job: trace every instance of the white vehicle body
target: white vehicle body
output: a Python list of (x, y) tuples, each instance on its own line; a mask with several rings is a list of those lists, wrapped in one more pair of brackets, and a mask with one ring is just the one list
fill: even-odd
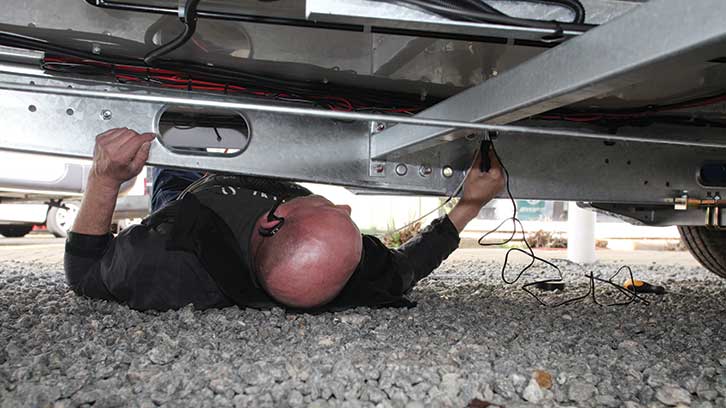
[[(52, 234), (63, 238), (72, 225), (79, 207), (81, 198), (86, 186), (87, 178), (91, 165), (88, 160), (70, 159), (42, 155), (8, 152), (0, 152), (0, 235), (15, 236), (25, 235), (36, 225), (45, 225)], [(143, 217), (148, 213), (149, 203), (146, 185), (145, 170), (142, 175), (124, 184), (122, 188), (122, 193), (117, 204), (118, 209), (114, 215), (114, 221)]]

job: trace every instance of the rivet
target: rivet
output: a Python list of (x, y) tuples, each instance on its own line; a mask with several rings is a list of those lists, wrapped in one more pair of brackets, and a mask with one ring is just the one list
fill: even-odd
[(407, 165), (402, 163), (396, 164), (395, 171), (398, 176), (404, 176), (407, 174), (408, 170)]
[(112, 113), (110, 110), (106, 109), (101, 111), (101, 118), (104, 120), (110, 120), (112, 117)]
[(373, 134), (379, 133), (386, 129), (386, 124), (383, 122), (373, 122), (371, 126), (371, 130)]
[(448, 166), (444, 166), (442, 170), (442, 174), (445, 178), (449, 178), (453, 176), (454, 175), (454, 171), (452, 167), (447, 165)]

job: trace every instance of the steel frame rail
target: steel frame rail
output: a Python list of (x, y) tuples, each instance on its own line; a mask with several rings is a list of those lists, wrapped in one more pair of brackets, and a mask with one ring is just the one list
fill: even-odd
[(692, 141), (680, 139), (656, 138), (594, 133), (582, 131), (510, 125), (496, 125), (437, 119), (422, 117), (410, 117), (395, 115), (347, 112), (258, 103), (233, 101), (212, 97), (198, 97), (176, 95), (172, 93), (166, 94), (118, 92), (31, 85), (0, 81), (0, 90), (17, 91), (34, 93), (114, 100), (155, 103), (174, 105), (246, 111), (254, 111), (356, 121), (366, 121), (408, 124), (430, 127), (464, 129), (544, 136), (555, 136), (588, 139), (635, 142), (685, 146), (692, 146), (722, 149), (726, 148), (726, 143)]

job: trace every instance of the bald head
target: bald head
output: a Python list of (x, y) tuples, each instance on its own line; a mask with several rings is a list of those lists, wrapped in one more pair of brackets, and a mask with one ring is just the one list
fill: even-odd
[[(335, 298), (353, 273), (361, 258), (362, 242), (360, 232), (350, 217), (350, 208), (346, 206), (335, 206), (329, 201), (319, 196), (308, 196), (294, 199), (282, 205), (275, 211), (275, 215), (285, 218), (285, 223), (276, 235), (269, 237), (255, 236), (258, 245), (254, 260), (259, 280), (270, 296), (279, 302), (291, 307), (306, 308), (321, 306)], [(274, 222), (268, 225), (267, 213), (258, 221), (258, 225), (268, 228), (274, 226)]]

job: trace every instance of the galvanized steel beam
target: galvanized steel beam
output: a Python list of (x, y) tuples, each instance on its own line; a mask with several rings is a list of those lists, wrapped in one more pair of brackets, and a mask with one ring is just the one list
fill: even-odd
[[(631, 84), (642, 82), (653, 76), (664, 75), (676, 75), (687, 65), (703, 64), (712, 59), (723, 56), (726, 43), (726, 2), (719, 0), (701, 0), (697, 2), (684, 2), (680, 0), (662, 0), (648, 3), (623, 16), (543, 53), (500, 75), (450, 98), (418, 114), (421, 118), (506, 124), (559, 107), (611, 92)], [(372, 158), (381, 159), (422, 150), (456, 137), (451, 135), (453, 128), (432, 128), (398, 124), (376, 135), (372, 140)]]

